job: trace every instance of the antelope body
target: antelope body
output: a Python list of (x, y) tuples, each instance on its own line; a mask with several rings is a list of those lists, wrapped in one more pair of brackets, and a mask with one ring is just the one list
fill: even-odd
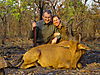
[(35, 63), (39, 63), (42, 67), (50, 67), (50, 66), (57, 69), (58, 68), (69, 68), (73, 69), (71, 68), (76, 68), (79, 60), (81, 57), (85, 52), (85, 50), (90, 50), (90, 48), (86, 46), (75, 41), (63, 41), (63, 42), (56, 44), (47, 44), (41, 45), (37, 47), (35, 47), (26, 52), (23, 56), (23, 59), (24, 61), (20, 67), (21, 68), (25, 69), (30, 67), (35, 66)]

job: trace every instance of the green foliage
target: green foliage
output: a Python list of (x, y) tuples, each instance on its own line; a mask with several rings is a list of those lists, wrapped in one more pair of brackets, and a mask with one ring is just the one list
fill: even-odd
[(16, 17), (16, 18), (18, 21), (20, 17), (20, 13), (13, 13), (12, 15)]
[[(74, 5), (73, 1), (69, 1), (69, 2), (66, 1), (66, 2), (63, 2), (64, 8), (60, 11), (63, 14), (61, 15), (62, 18), (65, 21), (69, 20), (72, 17), (75, 15), (75, 10), (73, 5)], [(63, 16), (62, 15), (63, 15)]]
[[(33, 5), (32, 4), (32, 0), (20, 0), (21, 2), (20, 3), (20, 7), (18, 1), (14, 0), (4, 0), (6, 1), (2, 0), (4, 1), (0, 1), (0, 6), (1, 10), (0, 11), (0, 15), (4, 16), (4, 15), (9, 13), (16, 17), (17, 20), (19, 20), (21, 16), (21, 13), (24, 11), (28, 11), (26, 10), (30, 11), (32, 10), (28, 10), (29, 8), (27, 7), (32, 7), (29, 5)], [(31, 3), (29, 3), (30, 1)]]
[(5, 5), (6, 5), (5, 2), (1, 1), (0, 2), (0, 16), (2, 16), (6, 13), (5, 8), (6, 10)]

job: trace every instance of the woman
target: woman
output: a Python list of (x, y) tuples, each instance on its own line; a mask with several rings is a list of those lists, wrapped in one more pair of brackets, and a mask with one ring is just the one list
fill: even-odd
[(59, 31), (61, 36), (61, 40), (60, 41), (64, 40), (68, 40), (68, 32), (66, 27), (61, 21), (60, 17), (56, 15), (54, 15), (52, 19), (53, 19), (53, 23), (56, 27), (58, 31)]

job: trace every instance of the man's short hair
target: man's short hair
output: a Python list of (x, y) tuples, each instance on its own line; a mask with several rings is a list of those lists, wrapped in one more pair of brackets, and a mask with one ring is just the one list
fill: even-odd
[(51, 10), (46, 10), (43, 12), (43, 16), (45, 12), (52, 15), (52, 14)]

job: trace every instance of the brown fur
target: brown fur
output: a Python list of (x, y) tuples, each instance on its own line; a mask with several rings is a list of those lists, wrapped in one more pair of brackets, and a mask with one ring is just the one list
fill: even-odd
[[(36, 65), (34, 64), (37, 62), (43, 67), (47, 67), (52, 66), (54, 68), (76, 68), (77, 66), (78, 61), (83, 54), (85, 53), (85, 50), (90, 50), (89, 49), (87, 46), (86, 46), (82, 44), (77, 43), (79, 42), (71, 41), (64, 41), (58, 44), (47, 44), (36, 47), (33, 48), (26, 52), (23, 56), (24, 63), (22, 64), (20, 68), (21, 68), (25, 69)], [(84, 50), (80, 50), (82, 49), (86, 49)]]

